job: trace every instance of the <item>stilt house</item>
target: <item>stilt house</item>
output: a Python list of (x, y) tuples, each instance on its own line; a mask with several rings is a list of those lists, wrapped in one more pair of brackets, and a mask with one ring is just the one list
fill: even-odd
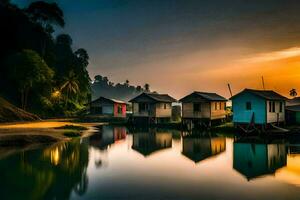
[(105, 115), (115, 117), (126, 117), (126, 103), (123, 101), (112, 99), (107, 98), (103, 97), (99, 97), (99, 98), (93, 101), (89, 104), (90, 110), (90, 114), (97, 115)]
[(170, 121), (172, 116), (172, 103), (177, 101), (177, 100), (166, 94), (148, 93), (143, 93), (138, 96), (128, 101), (132, 103), (132, 108), (133, 114), (132, 112), (133, 121), (136, 122), (143, 122), (156, 123), (166, 121)]
[(233, 122), (236, 124), (250, 124), (265, 125), (273, 123), (278, 123), (285, 122), (285, 102), (287, 98), (271, 90), (260, 90), (246, 89), (230, 98), (232, 99), (233, 116)]
[(193, 124), (204, 123), (209, 122), (213, 120), (222, 120), (226, 118), (226, 103), (227, 99), (215, 93), (202, 92), (198, 92), (196, 91), (179, 100), (182, 104), (182, 119), (183, 123), (188, 123), (192, 120)]

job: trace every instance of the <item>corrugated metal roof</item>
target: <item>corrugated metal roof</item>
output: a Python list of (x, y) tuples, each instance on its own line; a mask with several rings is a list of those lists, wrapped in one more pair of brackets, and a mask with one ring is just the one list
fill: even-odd
[(196, 91), (186, 96), (181, 99), (179, 100), (181, 101), (185, 101), (183, 100), (191, 95), (195, 95), (194, 96), (196, 95), (209, 101), (227, 101), (227, 99), (215, 93), (206, 92), (202, 92)]
[(113, 99), (109, 99), (114, 102), (116, 103), (125, 104), (127, 103), (124, 101)]
[(206, 99), (213, 101), (227, 101), (227, 99), (215, 93), (202, 92), (196, 91), (195, 92), (196, 94)]
[(244, 89), (243, 91), (237, 94), (230, 98), (230, 99), (234, 98), (240, 94), (243, 93), (247, 92), (268, 100), (287, 100), (287, 98), (279, 94), (272, 90), (260, 90), (248, 89)]
[(177, 100), (167, 94), (150, 93), (149, 93), (143, 93), (134, 98), (129, 101), (130, 102), (136, 101), (134, 100), (142, 95), (145, 95), (154, 100), (158, 102), (176, 102)]
[(300, 112), (300, 105), (296, 105), (292, 106), (286, 106), (286, 110), (293, 111)]
[(165, 101), (168, 102), (176, 102), (177, 100), (167, 94), (163, 94), (151, 93), (147, 93), (147, 95), (158, 101), (165, 102)]
[(123, 101), (110, 98), (102, 97), (100, 97), (98, 98), (93, 101), (89, 103), (92, 103), (98, 101), (102, 99), (106, 99), (105, 100), (113, 102), (114, 103), (125, 104), (127, 103)]
[(287, 100), (286, 105), (289, 106), (296, 105), (300, 105), (300, 97), (295, 97), (295, 98)]

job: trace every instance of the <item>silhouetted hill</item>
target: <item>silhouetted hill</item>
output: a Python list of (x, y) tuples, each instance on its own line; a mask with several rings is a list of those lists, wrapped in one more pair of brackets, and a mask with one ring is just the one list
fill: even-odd
[(108, 79), (107, 77), (103, 77), (99, 75), (98, 75), (94, 77), (96, 78), (95, 79), (91, 86), (92, 92), (92, 100), (94, 100), (100, 97), (101, 96), (108, 98), (112, 98), (121, 100), (125, 101), (129, 101), (132, 98), (140, 94), (145, 91), (150, 91), (150, 85), (146, 83), (143, 87), (130, 85), (128, 80), (125, 81), (125, 83), (119, 83), (115, 84)]

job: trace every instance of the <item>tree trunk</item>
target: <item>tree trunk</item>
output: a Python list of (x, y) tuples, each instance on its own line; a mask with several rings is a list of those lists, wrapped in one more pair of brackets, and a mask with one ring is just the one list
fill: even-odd
[(24, 90), (22, 90), (21, 93), (21, 108), (24, 109)]
[(69, 96), (69, 90), (67, 90), (67, 93), (65, 106), (67, 107)]
[(28, 87), (25, 91), (25, 95), (24, 104), (24, 109), (25, 111), (27, 106), (28, 100), (29, 88)]

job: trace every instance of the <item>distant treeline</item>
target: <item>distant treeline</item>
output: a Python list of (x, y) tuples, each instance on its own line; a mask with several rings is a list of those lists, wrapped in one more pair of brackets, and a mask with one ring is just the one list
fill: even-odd
[(87, 52), (84, 48), (72, 49), (72, 38), (67, 34), (62, 34), (54, 36), (55, 27), (64, 27), (65, 24), (63, 12), (56, 3), (49, 3), (41, 1), (35, 1), (23, 9), (19, 8), (8, 0), (0, 0), (0, 30), (0, 94), (18, 106), (31, 112), (44, 116), (52, 116), (74, 114), (85, 106), (83, 105), (88, 102), (91, 93), (90, 86), (91, 81), (88, 74), (87, 67), (89, 63), (89, 57)]
[(130, 84), (129, 80), (127, 80), (123, 83), (116, 83), (116, 84), (112, 82), (106, 77), (104, 77), (100, 75), (96, 75), (92, 84), (92, 98), (93, 100), (101, 96), (108, 98), (112, 98), (127, 101), (134, 97), (143, 92), (150, 92), (150, 85), (146, 83), (143, 87), (141, 86), (136, 86), (130, 85)]

